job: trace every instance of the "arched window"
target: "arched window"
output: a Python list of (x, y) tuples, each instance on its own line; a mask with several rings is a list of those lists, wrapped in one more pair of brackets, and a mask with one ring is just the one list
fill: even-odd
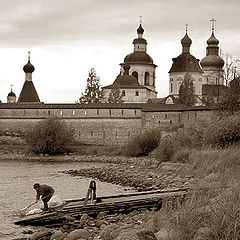
[(133, 73), (132, 71), (132, 76), (136, 78), (138, 81), (138, 72), (134, 71)]
[(171, 81), (170, 86), (170, 93), (173, 93), (173, 83)]
[(145, 72), (144, 81), (144, 85), (148, 85), (149, 86), (150, 85), (150, 81), (149, 72)]
[(179, 81), (178, 84), (178, 94), (179, 92), (180, 88), (182, 84), (183, 83)]

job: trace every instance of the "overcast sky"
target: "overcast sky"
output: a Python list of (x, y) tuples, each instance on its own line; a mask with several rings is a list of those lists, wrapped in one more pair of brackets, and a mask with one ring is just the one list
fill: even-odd
[(224, 52), (240, 57), (240, 29), (239, 18), (240, 0), (121, 0), (0, 0), (0, 100), (5, 103), (12, 84), (13, 90), (18, 97), (25, 80), (25, 74), (22, 69), (27, 62), (27, 53), (31, 50), (31, 62), (35, 67), (33, 74), (33, 82), (41, 101), (48, 103), (72, 103), (78, 100), (81, 94), (85, 90), (88, 71), (94, 66), (103, 86), (113, 83), (120, 70), (119, 64), (123, 62), (125, 56), (133, 51), (133, 39), (137, 37), (136, 29), (139, 25), (139, 16), (142, 16), (142, 25), (144, 29), (144, 37), (148, 43), (147, 53), (152, 57), (154, 62), (158, 67), (156, 71), (156, 84), (158, 97), (168, 96), (168, 72), (171, 66), (173, 57), (177, 57), (181, 52), (181, 40), (185, 33), (185, 25), (188, 24), (189, 33), (192, 43), (190, 53), (200, 60), (206, 55), (206, 41), (210, 36), (211, 30), (210, 19), (216, 19), (216, 28), (215, 35), (220, 42), (219, 46)]

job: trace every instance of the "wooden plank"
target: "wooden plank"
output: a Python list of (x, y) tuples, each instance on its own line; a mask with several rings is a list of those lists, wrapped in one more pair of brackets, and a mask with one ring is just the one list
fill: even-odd
[(110, 212), (125, 211), (129, 211), (135, 209), (139, 209), (153, 207), (159, 202), (168, 197), (174, 197), (186, 195), (188, 188), (184, 189), (176, 189), (166, 190), (150, 191), (142, 193), (121, 194), (121, 195), (102, 197), (104, 201), (96, 204), (89, 204), (83, 207), (84, 198), (80, 199), (67, 200), (67, 205), (53, 213), (47, 213), (34, 215), (25, 217), (15, 222), (15, 224), (34, 225), (44, 225), (44, 223), (50, 224), (51, 221), (55, 223), (63, 219), (64, 214), (68, 214), (80, 217), (83, 213), (90, 214), (95, 214), (101, 212)]

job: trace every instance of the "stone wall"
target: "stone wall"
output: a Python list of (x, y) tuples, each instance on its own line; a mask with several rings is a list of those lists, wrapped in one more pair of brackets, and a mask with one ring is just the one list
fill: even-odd
[[(76, 141), (81, 142), (87, 144), (110, 145), (115, 144), (120, 144), (125, 142), (142, 132), (141, 127), (141, 118), (129, 119), (89, 119), (75, 119), (71, 119), (63, 119), (67, 124), (74, 132), (74, 137)], [(17, 119), (6, 118), (4, 119), (0, 119), (0, 130), (5, 132), (22, 133), (26, 132), (31, 127), (43, 119), (29, 119), (25, 118)]]
[(123, 143), (140, 134), (150, 129), (160, 127), (167, 131), (171, 130), (175, 127), (181, 127), (190, 128), (192, 123), (199, 119), (204, 119), (211, 116), (212, 112), (211, 109), (204, 107), (187, 108), (173, 104), (117, 104), (113, 105), (109, 104), (90, 105), (70, 104), (0, 104), (0, 132), (11, 132), (15, 133), (28, 131), (27, 130), (39, 121), (51, 117), (57, 117), (64, 120), (72, 130), (76, 141), (88, 144), (110, 145)]

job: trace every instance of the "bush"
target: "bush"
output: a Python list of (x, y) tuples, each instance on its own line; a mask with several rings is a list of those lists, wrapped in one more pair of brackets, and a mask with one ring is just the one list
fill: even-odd
[(170, 161), (171, 157), (179, 150), (180, 146), (180, 145), (177, 140), (173, 137), (164, 137), (166, 138), (162, 139), (158, 147), (152, 152), (151, 156), (159, 160), (159, 162), (163, 162)]
[(232, 116), (226, 117), (217, 121), (214, 121), (206, 130), (205, 138), (205, 142), (215, 147), (220, 147), (222, 148), (230, 146), (236, 144), (240, 143), (240, 115), (235, 115), (237, 116)]
[(189, 163), (189, 157), (191, 150), (187, 148), (182, 148), (180, 149), (176, 152), (175, 153), (171, 158), (172, 163), (173, 162), (188, 163)]
[(161, 132), (160, 133), (159, 129), (153, 129), (132, 139), (131, 141), (122, 147), (121, 151), (123, 155), (128, 156), (136, 157), (139, 156), (146, 156), (154, 149), (158, 146), (160, 140)]
[(28, 131), (26, 137), (26, 141), (30, 146), (32, 151), (37, 154), (59, 154), (68, 153), (70, 152), (70, 148), (69, 146), (73, 138), (73, 137), (70, 130), (65, 123), (61, 120), (53, 118), (49, 118), (49, 119), (44, 120), (37, 123), (32, 129)]

